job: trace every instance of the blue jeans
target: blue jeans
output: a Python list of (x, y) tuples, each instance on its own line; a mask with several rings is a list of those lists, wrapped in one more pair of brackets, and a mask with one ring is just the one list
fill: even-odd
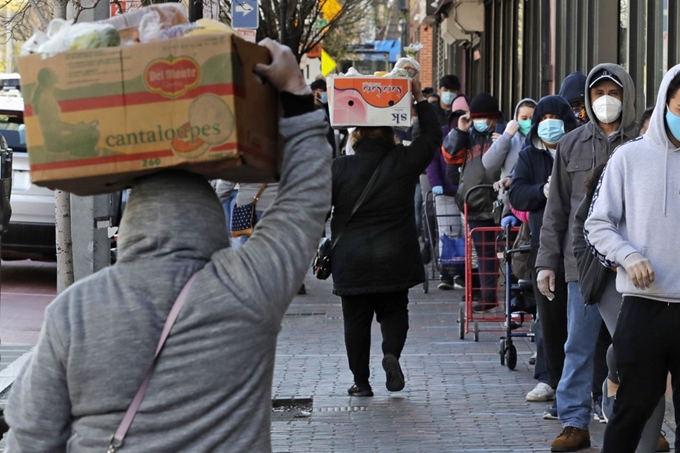
[(584, 309), (584, 301), (577, 282), (568, 282), (567, 318), (568, 324), (568, 337), (565, 346), (565, 360), (562, 376), (557, 389), (557, 401), (559, 421), (566, 427), (574, 427), (585, 430), (588, 428), (591, 417), (592, 405), (591, 393), (596, 345), (602, 321), (597, 305), (591, 305)]
[[(237, 249), (241, 246), (246, 243), (249, 237), (250, 236), (240, 236), (236, 238), (232, 238), (232, 245), (231, 243), (232, 248)], [(257, 211), (256, 209), (255, 214), (255, 223), (259, 222), (260, 221), (264, 211)]]

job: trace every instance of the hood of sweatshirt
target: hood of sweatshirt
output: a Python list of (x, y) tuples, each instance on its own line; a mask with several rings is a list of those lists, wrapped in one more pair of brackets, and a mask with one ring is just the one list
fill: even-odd
[(142, 178), (134, 183), (121, 222), (118, 242), (119, 252), (118, 262), (126, 262), (141, 259), (169, 257), (188, 259), (209, 260), (214, 252), (229, 247), (229, 240), (225, 226), (224, 212), (215, 192), (204, 177), (184, 171), (170, 170)]
[(556, 115), (564, 122), (565, 134), (571, 131), (579, 126), (569, 103), (564, 97), (556, 95), (551, 95), (541, 98), (537, 104), (532, 117), (532, 127), (524, 142), (524, 146), (532, 146), (534, 137), (540, 140), (538, 136), (538, 126), (542, 117), (547, 114), (552, 114)]
[(573, 72), (564, 79), (560, 88), (558, 95), (566, 99), (570, 103), (585, 100), (586, 84), (586, 76), (579, 72)]
[[(656, 107), (650, 119), (648, 130), (642, 138), (644, 144), (648, 146), (666, 151), (664, 170), (665, 180), (668, 181), (668, 154), (674, 152), (680, 151), (670, 140), (667, 133), (665, 115), (666, 115), (668, 102), (667, 95), (668, 88), (671, 82), (680, 72), (680, 65), (676, 65), (667, 72), (663, 79), (658, 92)], [(668, 184), (664, 185), (663, 204), (663, 211), (664, 217), (667, 213), (667, 202), (669, 189)]]
[(529, 98), (525, 98), (518, 102), (517, 104), (514, 111), (513, 118), (515, 121), (518, 121), (518, 115), (520, 106), (521, 106), (526, 103), (531, 105), (535, 108), (537, 104), (537, 102), (533, 99)]
[(590, 89), (588, 88), (592, 82), (594, 75), (600, 71), (605, 69), (617, 76), (623, 85), (623, 107), (620, 127), (617, 133), (625, 134), (631, 137), (635, 136), (636, 121), (635, 100), (635, 87), (632, 78), (624, 68), (616, 64), (608, 63), (604, 63), (596, 66), (591, 70), (587, 78), (586, 83), (585, 108), (591, 124), (593, 125), (595, 131), (603, 136), (605, 136), (592, 109), (592, 103), (590, 97)]

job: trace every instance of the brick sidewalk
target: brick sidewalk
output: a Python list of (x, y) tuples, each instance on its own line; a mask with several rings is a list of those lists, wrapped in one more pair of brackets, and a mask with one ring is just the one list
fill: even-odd
[[(404, 391), (391, 394), (384, 388), (384, 373), (381, 366), (380, 335), (378, 324), (374, 323), (371, 365), (374, 398), (351, 398), (345, 392), (352, 382), (344, 349), (340, 299), (331, 294), (331, 284), (307, 277), (308, 295), (296, 297), (287, 314), (278, 343), (273, 391), (274, 398), (313, 398), (313, 409), (308, 417), (275, 417), (272, 426), (273, 450), (278, 453), (323, 452), (450, 452), (544, 452), (561, 430), (560, 422), (541, 419), (546, 403), (526, 403), (523, 396), (534, 387), (533, 367), (527, 364), (536, 344), (520, 339), (515, 341), (518, 351), (517, 371), (512, 372), (500, 365), (498, 351), (498, 333), (481, 332), (479, 343), (474, 343), (469, 334), (464, 342), (458, 339), (458, 310), (461, 291), (439, 291), (435, 288), (425, 295), (420, 287), (411, 290), (409, 337), (401, 360), (407, 383)], [(592, 421), (590, 426), (593, 448), (584, 452), (599, 452), (605, 425)], [(671, 442), (673, 432), (666, 428)]]

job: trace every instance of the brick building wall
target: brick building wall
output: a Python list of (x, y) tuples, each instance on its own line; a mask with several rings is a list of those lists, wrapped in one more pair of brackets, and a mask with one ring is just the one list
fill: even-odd
[(419, 42), (423, 44), (423, 48), (418, 55), (418, 59), (421, 66), (420, 79), (423, 87), (427, 87), (432, 86), (436, 89), (433, 71), (434, 65), (434, 34), (432, 25), (425, 24), (421, 24), (417, 31)]

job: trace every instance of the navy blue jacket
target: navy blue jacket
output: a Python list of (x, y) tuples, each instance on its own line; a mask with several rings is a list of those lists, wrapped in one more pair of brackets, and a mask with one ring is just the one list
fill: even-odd
[(531, 233), (531, 248), (539, 248), (540, 231), (543, 221), (543, 215), (547, 200), (543, 192), (543, 188), (552, 172), (553, 163), (554, 159), (548, 150), (536, 148), (532, 138), (537, 137), (538, 123), (545, 114), (554, 114), (560, 117), (565, 124), (565, 133), (575, 129), (578, 125), (569, 103), (563, 98), (559, 96), (546, 96), (539, 101), (532, 117), (532, 127), (526, 139), (524, 147), (520, 152), (514, 171), (509, 193), (510, 203), (518, 211), (529, 211), (529, 225)]

